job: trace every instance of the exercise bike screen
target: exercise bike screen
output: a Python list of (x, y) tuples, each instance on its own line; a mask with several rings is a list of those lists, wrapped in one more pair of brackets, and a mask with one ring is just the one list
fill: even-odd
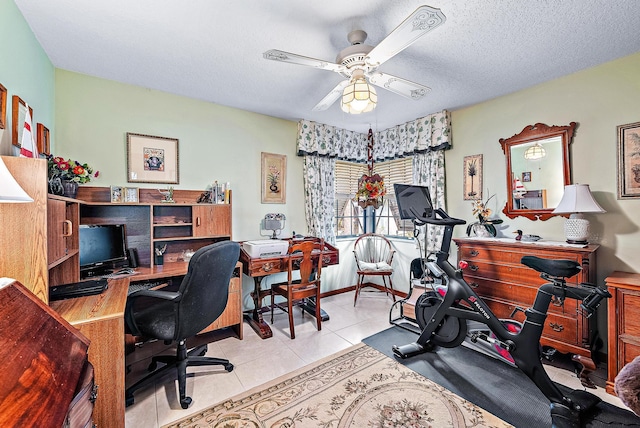
[(404, 220), (409, 219), (432, 217), (433, 206), (428, 188), (424, 186), (400, 184), (394, 184), (394, 190), (398, 206), (400, 218)]

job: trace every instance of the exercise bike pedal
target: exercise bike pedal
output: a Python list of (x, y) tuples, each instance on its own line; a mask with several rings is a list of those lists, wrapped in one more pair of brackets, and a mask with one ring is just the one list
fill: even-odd
[(432, 343), (428, 343), (423, 346), (416, 342), (413, 342), (408, 344), (399, 346), (397, 345), (393, 345), (392, 350), (394, 355), (399, 358), (404, 359), (408, 358), (427, 352), (431, 351), (436, 347)]

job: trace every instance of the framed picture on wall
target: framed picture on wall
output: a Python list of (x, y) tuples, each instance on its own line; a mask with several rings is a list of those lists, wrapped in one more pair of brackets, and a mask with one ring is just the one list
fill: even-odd
[(522, 172), (522, 182), (531, 182), (531, 172), (529, 171), (525, 172)]
[(275, 203), (282, 204), (286, 203), (286, 155), (281, 155), (262, 152), (261, 155), (261, 203)]
[(50, 134), (49, 129), (41, 123), (37, 123), (37, 145), (38, 153), (50, 154)]
[[(27, 108), (26, 102), (16, 95), (13, 95), (12, 100), (12, 143), (14, 146), (21, 147), (22, 135), (24, 130), (24, 126)], [(33, 109), (29, 107), (30, 114), (32, 123), (33, 123)]]
[(152, 183), (175, 184), (179, 184), (179, 176), (178, 139), (131, 133), (127, 133), (127, 181), (134, 183)]
[(7, 91), (5, 87), (1, 84), (0, 85), (0, 129), (4, 129), (6, 126), (6, 111), (7, 95)]
[(618, 138), (618, 199), (640, 198), (640, 122), (617, 126)]
[(124, 202), (124, 188), (119, 186), (111, 186), (110, 189), (110, 199), (111, 203), (120, 203)]
[(483, 177), (483, 157), (482, 153), (477, 155), (467, 156), (464, 157), (463, 168), (463, 200), (475, 200), (482, 199)]

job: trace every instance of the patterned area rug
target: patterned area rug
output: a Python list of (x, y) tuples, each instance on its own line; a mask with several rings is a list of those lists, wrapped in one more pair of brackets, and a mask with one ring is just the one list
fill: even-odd
[(500, 419), (366, 345), (359, 344), (342, 352), (215, 405), (203, 411), (163, 427), (198, 428), (210, 427), (223, 428), (245, 427), (249, 428), (302, 427), (416, 427), (512, 427)]

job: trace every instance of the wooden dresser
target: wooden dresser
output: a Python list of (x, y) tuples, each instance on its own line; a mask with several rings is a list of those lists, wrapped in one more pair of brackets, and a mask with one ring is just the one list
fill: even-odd
[(614, 388), (615, 378), (622, 368), (640, 354), (640, 319), (638, 315), (640, 311), (640, 274), (615, 271), (605, 281), (612, 298), (608, 299), (608, 375), (606, 385), (606, 391), (615, 395)]
[[(520, 264), (521, 257), (528, 255), (549, 259), (575, 260), (584, 268), (579, 274), (567, 280), (571, 283), (594, 283), (596, 279), (596, 251), (599, 245), (589, 245), (583, 248), (537, 243), (523, 243), (509, 239), (458, 238), (454, 240), (458, 247), (458, 259), (470, 262), (464, 270), (465, 279), (486, 302), (494, 313), (501, 318), (509, 318), (516, 308), (526, 309), (532, 305), (539, 286), (545, 282), (536, 271)], [(583, 366), (581, 377), (583, 384), (591, 384), (587, 374), (596, 368), (592, 357), (591, 348), (596, 328), (594, 316), (588, 319), (579, 313), (577, 300), (566, 299), (563, 306), (551, 304), (541, 340), (541, 345), (551, 347), (560, 352), (572, 354), (572, 359)], [(524, 313), (519, 311), (512, 317), (520, 321), (524, 321)]]

